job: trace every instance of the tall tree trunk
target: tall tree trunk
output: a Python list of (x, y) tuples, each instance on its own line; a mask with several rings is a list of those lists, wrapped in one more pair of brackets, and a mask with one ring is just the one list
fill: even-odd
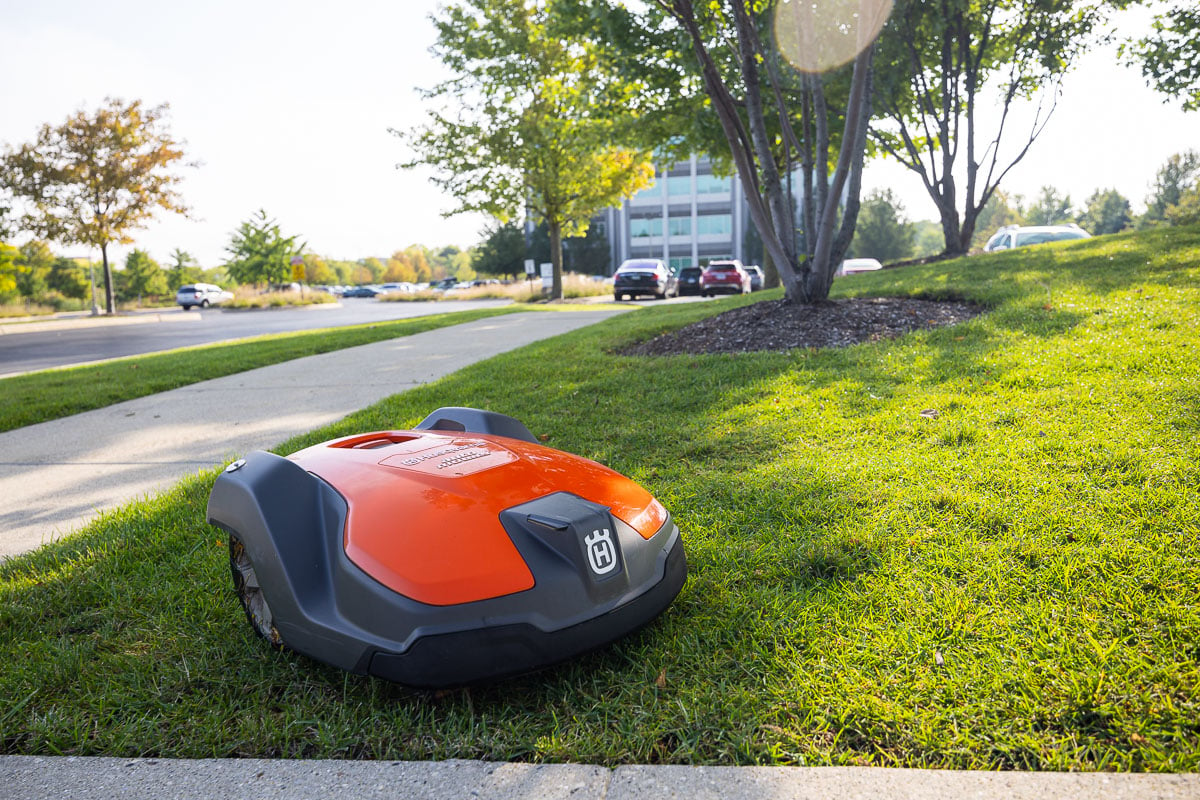
[(101, 245), (103, 270), (105, 283), (106, 307), (106, 313), (112, 316), (115, 312), (113, 277), (111, 267), (107, 255), (107, 241)]
[(561, 233), (562, 229), (560, 221), (548, 221), (548, 227), (553, 274), (550, 299), (560, 301), (563, 297), (563, 262), (562, 239)]

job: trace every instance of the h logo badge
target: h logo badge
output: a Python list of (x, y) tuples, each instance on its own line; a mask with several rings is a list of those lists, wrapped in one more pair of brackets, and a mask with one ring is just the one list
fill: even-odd
[(595, 530), (588, 536), (584, 540), (586, 547), (589, 564), (593, 572), (598, 576), (604, 575), (614, 570), (617, 566), (617, 559), (616, 552), (609, 528)]

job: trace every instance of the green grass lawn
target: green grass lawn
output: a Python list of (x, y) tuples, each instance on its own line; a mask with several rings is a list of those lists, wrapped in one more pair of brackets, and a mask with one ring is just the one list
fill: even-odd
[(596, 458), (646, 484), (672, 512), (683, 532), (692, 572), (678, 600), (656, 623), (613, 646), (559, 668), (484, 688), (428, 694), (341, 673), (255, 640), (231, 591), (224, 537), (203, 522), (211, 471), (164, 495), (108, 514), (81, 534), (0, 566), (0, 748), (6, 753), (422, 759), (455, 757), (600, 763), (861, 764), (917, 767), (1195, 771), (1200, 763), (1200, 231), (1194, 227), (1044, 246), (839, 280), (836, 294), (949, 296), (973, 299), (992, 310), (967, 324), (835, 351), (643, 359), (613, 355), (618, 348), (741, 301), (650, 308), (501, 356), (393, 398), (280, 448), (281, 453), (345, 432), (410, 426), (438, 405), (474, 405), (516, 415), (555, 446)]
[(41, 371), (0, 379), (0, 432), (10, 430), (215, 378), (302, 357), (408, 335), (491, 316), (531, 309), (512, 306), (441, 314), (376, 323), (266, 335), (227, 343), (217, 343), (113, 360), (98, 364)]

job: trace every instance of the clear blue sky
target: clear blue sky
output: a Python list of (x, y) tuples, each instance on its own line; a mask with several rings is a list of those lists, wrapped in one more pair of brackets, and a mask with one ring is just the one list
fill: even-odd
[[(162, 260), (174, 246), (189, 250), (208, 267), (220, 263), (230, 232), (260, 206), (322, 254), (343, 259), (385, 254), (413, 243), (471, 245), (485, 221), (476, 216), (441, 218), (453, 203), (428, 183), (428, 174), (393, 169), (406, 154), (388, 127), (406, 128), (420, 122), (424, 111), (414, 88), (435, 83), (441, 68), (428, 52), (434, 32), (426, 16), (437, 7), (433, 0), (313, 2), (239, 2), (171, 3), (128, 0), (41, 0), (6, 4), (0, 64), (0, 142), (14, 144), (32, 139), (41, 122), (58, 123), (78, 107), (94, 108), (107, 95), (169, 103), (171, 128), (202, 167), (188, 171), (182, 190), (195, 218), (165, 217), (138, 235), (138, 244)], [(1137, 72), (1118, 66), (1112, 49), (1101, 49), (1088, 56), (1068, 79), (1054, 120), (1029, 157), (1006, 179), (1006, 189), (1032, 196), (1042, 184), (1055, 184), (1079, 203), (1095, 188), (1114, 186), (1141, 205), (1155, 170), (1171, 153), (1200, 145), (1200, 114), (1184, 115), (1145, 87)], [(870, 163), (863, 186), (891, 188), (901, 196), (912, 218), (935, 217), (918, 179), (896, 164)], [(1122, 24), (1144, 26), (1144, 14)]]

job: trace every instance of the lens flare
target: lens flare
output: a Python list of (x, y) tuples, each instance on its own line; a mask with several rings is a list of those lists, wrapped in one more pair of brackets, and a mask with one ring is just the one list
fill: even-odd
[(893, 0), (782, 0), (775, 7), (775, 37), (778, 48), (793, 66), (804, 72), (817, 73), (828, 71), (851, 61), (874, 41), (885, 23), (893, 7)]

